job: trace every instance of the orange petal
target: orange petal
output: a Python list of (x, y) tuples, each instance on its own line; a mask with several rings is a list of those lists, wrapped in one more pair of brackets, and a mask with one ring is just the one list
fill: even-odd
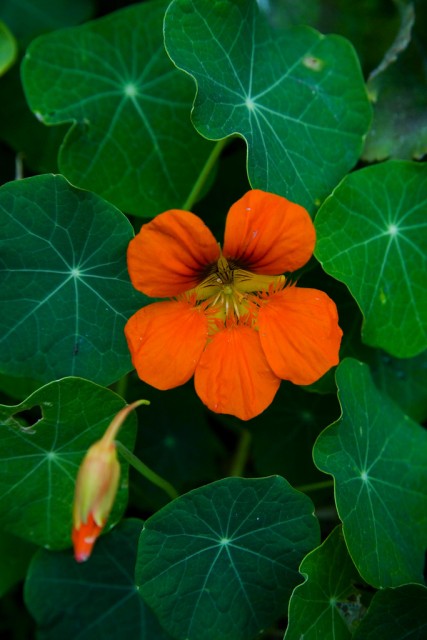
[(237, 325), (224, 329), (215, 334), (212, 340), (207, 346), (197, 366), (195, 374), (195, 389), (202, 401), (214, 412), (231, 414), (245, 421), (259, 414), (271, 404), (281, 382), (272, 372), (263, 353), (257, 332), (246, 325)]
[(101, 532), (103, 527), (98, 525), (94, 520), (93, 516), (90, 512), (87, 522), (80, 524), (79, 528), (74, 528), (72, 532), (72, 539), (74, 550), (74, 554), (76, 562), (85, 562), (90, 557), (95, 542)]
[(339, 361), (339, 351), (342, 333), (338, 323), (338, 316), (335, 303), (323, 292), (318, 290), (300, 288), (293, 286), (273, 294), (259, 311), (258, 321), (260, 340), (268, 362), (275, 374), (283, 379), (289, 380), (296, 384), (305, 385), (311, 384), (317, 380)]
[(125, 327), (125, 332), (133, 363), (140, 378), (145, 382), (161, 390), (169, 389), (183, 384), (191, 378), (207, 341), (208, 331), (208, 323), (207, 318), (199, 306), (194, 306), (185, 301), (168, 301), (151, 304), (140, 310), (129, 319)]
[(129, 275), (135, 288), (152, 297), (170, 297), (175, 296), (196, 286), (204, 276), (205, 268), (219, 259), (219, 247), (212, 233), (199, 217), (187, 211), (171, 210), (157, 216), (154, 220), (142, 226), (141, 230), (130, 242), (127, 255)]
[(223, 254), (228, 259), (235, 260), (246, 269), (264, 275), (277, 275), (287, 272), (291, 272), (303, 266), (310, 258), (313, 252), (315, 243), (315, 229), (308, 212), (301, 206), (277, 195), (254, 189), (248, 192), (230, 208), (226, 222)]

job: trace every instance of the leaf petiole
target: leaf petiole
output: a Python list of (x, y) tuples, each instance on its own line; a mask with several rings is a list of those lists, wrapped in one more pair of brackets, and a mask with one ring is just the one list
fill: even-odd
[(146, 465), (125, 446), (120, 441), (116, 440), (115, 443), (118, 451), (129, 464), (137, 471), (148, 480), (165, 491), (172, 500), (178, 497), (179, 495), (175, 488), (166, 480), (154, 472)]

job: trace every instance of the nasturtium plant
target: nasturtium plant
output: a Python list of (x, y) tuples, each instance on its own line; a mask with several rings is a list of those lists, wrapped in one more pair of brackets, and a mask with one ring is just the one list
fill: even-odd
[[(125, 401), (114, 393), (87, 380), (70, 377), (55, 381), (41, 388), (18, 406), (0, 406), (1, 467), (0, 472), (1, 494), (0, 509), (1, 525), (5, 530), (44, 547), (57, 549), (69, 546), (72, 500), (77, 470), (85, 452), (103, 433), (114, 414), (123, 407)], [(116, 520), (125, 507), (127, 498), (126, 465), (124, 465), (114, 516)], [(133, 446), (135, 418), (130, 417), (128, 427), (121, 434), (128, 446)], [(25, 417), (31, 409), (37, 409), (42, 415), (33, 423), (26, 424)]]
[(316, 219), (317, 241), (316, 256), (326, 271), (346, 284), (359, 305), (364, 316), (362, 335), (365, 343), (382, 348), (398, 358), (416, 356), (427, 348), (427, 299), (425, 295), (427, 260), (427, 245), (425, 212), (427, 204), (427, 169), (426, 165), (400, 161), (390, 161), (351, 173), (345, 178), (324, 203)]
[(423, 0), (347, 2), (343, 0), (57, 0), (1, 0), (0, 13), (0, 635), (8, 638), (146, 640), (422, 640), (426, 637), (427, 463), (427, 328), (426, 9)]
[[(343, 531), (350, 554), (362, 577), (370, 584), (380, 587), (397, 586), (406, 582), (423, 582), (424, 552), (427, 539), (427, 495), (425, 491), (427, 480), (427, 468), (424, 463), (427, 453), (427, 432), (401, 412), (392, 399), (382, 396), (373, 383), (367, 366), (353, 359), (345, 359), (338, 367), (336, 376), (342, 412), (341, 419), (320, 434), (314, 448), (314, 460), (320, 469), (334, 476), (337, 511), (343, 523)], [(412, 524), (415, 516), (417, 524)]]
[[(182, 496), (147, 520), (140, 538), (136, 568), (136, 580), (142, 595), (164, 626), (175, 637), (192, 639), (219, 638), (238, 640), (253, 637), (279, 614), (292, 589), (299, 581), (298, 565), (301, 559), (318, 542), (318, 522), (313, 516), (313, 505), (307, 497), (297, 492), (280, 476), (256, 479), (227, 478)], [(181, 595), (178, 603), (175, 597), (177, 588)]]
[(149, 217), (165, 209), (184, 205), (201, 166), (207, 159), (211, 146), (196, 134), (189, 119), (192, 90), (191, 80), (176, 70), (164, 50), (162, 36), (162, 21), (167, 2), (156, 0), (149, 5), (141, 3), (109, 16), (66, 30), (57, 30), (37, 40), (29, 47), (22, 66), (23, 82), (30, 107), (45, 124), (73, 123), (59, 152), (59, 168), (72, 182), (99, 194), (129, 213)]
[(8, 305), (8, 313), (3, 315), (0, 354), (0, 367), (3, 372), (18, 376), (25, 369), (25, 375), (45, 382), (67, 375), (85, 377), (102, 384), (108, 384), (117, 380), (131, 368), (123, 333), (123, 326), (130, 311), (144, 304), (143, 298), (132, 289), (126, 270), (126, 247), (133, 234), (132, 227), (126, 217), (112, 205), (95, 194), (74, 188), (62, 175), (41, 175), (3, 185), (0, 190), (3, 235), (0, 240), (3, 268), (1, 282), (3, 296)]
[(193, 124), (203, 136), (215, 140), (236, 134), (244, 138), (248, 146), (248, 175), (252, 186), (292, 197), (312, 212), (319, 205), (337, 182), (356, 163), (370, 120), (370, 108), (355, 52), (347, 40), (334, 36), (325, 36), (310, 28), (300, 26), (283, 30), (272, 28), (262, 4), (249, 0), (236, 3), (206, 0), (174, 0), (169, 6), (165, 19), (165, 42), (167, 51), (176, 65), (195, 78), (197, 93), (193, 113)]
[(342, 533), (341, 527), (336, 527), (324, 542), (305, 557), (300, 566), (300, 570), (306, 581), (295, 589), (289, 604), (289, 623), (284, 640), (296, 640), (302, 637), (307, 640), (315, 639), (322, 636), (327, 637), (332, 633), (335, 640), (348, 640), (366, 610), (361, 600), (361, 587), (363, 583), (348, 553)]
[(391, 640), (399, 640), (403, 637), (408, 640), (421, 640), (425, 637), (427, 630), (427, 589), (424, 585), (414, 584), (407, 584), (400, 587), (384, 589), (374, 595), (368, 614), (359, 627), (354, 636), (355, 640), (375, 640), (383, 636)]
[(134, 578), (134, 567), (139, 535), (143, 525), (142, 520), (126, 519), (121, 522), (110, 535), (101, 539), (94, 553), (91, 564), (79, 565), (64, 551), (54, 555), (41, 549), (33, 558), (25, 587), (25, 597), (30, 610), (39, 624), (41, 638), (54, 640), (59, 637), (70, 637), (91, 638), (95, 633), (101, 637), (118, 637), (124, 628), (130, 637), (140, 640), (171, 640), (170, 636), (162, 630), (154, 615), (139, 597)]
[(427, 115), (424, 107), (427, 96), (427, 87), (425, 83), (417, 81), (423, 73), (423, 56), (420, 56), (418, 43), (424, 39), (419, 27), (427, 17), (425, 6), (419, 2), (414, 6), (413, 2), (404, 2), (397, 2), (401, 16), (401, 25), (394, 41), (385, 53), (382, 61), (369, 75), (367, 86), (369, 94), (375, 105), (375, 114), (372, 126), (366, 139), (363, 158), (369, 161), (386, 159), (390, 157), (406, 159), (421, 159), (427, 150)]

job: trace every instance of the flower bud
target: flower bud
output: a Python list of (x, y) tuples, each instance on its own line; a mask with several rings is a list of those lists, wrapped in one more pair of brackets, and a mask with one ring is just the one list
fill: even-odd
[(77, 478), (75, 493), (73, 515), (73, 529), (72, 536), (75, 558), (79, 563), (87, 560), (91, 553), (94, 544), (104, 526), (111, 511), (118, 488), (120, 473), (120, 466), (117, 458), (115, 444), (110, 442), (105, 443), (103, 438), (90, 447), (80, 467)]
[(115, 439), (129, 412), (142, 404), (150, 404), (145, 400), (138, 400), (119, 411), (110, 424), (103, 437), (92, 445), (87, 452), (80, 466), (77, 477), (74, 498), (72, 539), (76, 562), (84, 562), (89, 558), (96, 540), (104, 527), (112, 509), (118, 488), (120, 475), (120, 467), (117, 457)]

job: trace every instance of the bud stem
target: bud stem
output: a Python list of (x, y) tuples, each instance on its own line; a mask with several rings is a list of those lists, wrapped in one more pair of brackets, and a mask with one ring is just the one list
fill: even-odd
[(134, 409), (141, 405), (148, 405), (151, 403), (147, 400), (142, 399), (134, 402), (126, 406), (118, 412), (114, 418), (105, 432), (102, 440), (106, 443), (113, 444), (114, 440), (118, 433), (128, 414)]
[(153, 471), (147, 466), (124, 445), (119, 441), (114, 441), (118, 451), (128, 463), (134, 467), (138, 472), (148, 480), (165, 491), (172, 500), (178, 497), (178, 493), (172, 485)]

